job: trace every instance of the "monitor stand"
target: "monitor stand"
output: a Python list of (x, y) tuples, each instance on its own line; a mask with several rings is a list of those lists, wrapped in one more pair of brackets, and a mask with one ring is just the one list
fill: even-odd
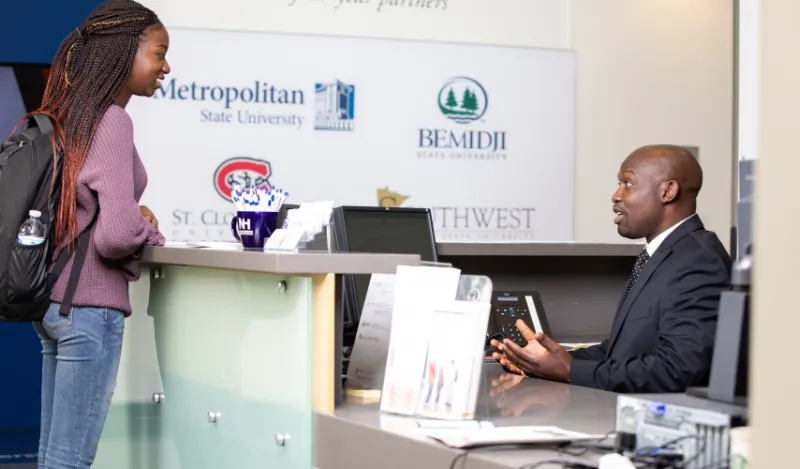
[(749, 361), (750, 287), (750, 274), (752, 267), (752, 259), (749, 246), (747, 253), (735, 263), (732, 276), (732, 290), (723, 292), (720, 301), (715, 344), (708, 388), (689, 388), (687, 394), (715, 401), (744, 406), (747, 406), (749, 365)]

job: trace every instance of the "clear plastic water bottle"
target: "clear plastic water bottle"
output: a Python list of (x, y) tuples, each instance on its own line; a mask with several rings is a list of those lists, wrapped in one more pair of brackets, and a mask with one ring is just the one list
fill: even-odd
[(46, 235), (44, 226), (40, 220), (41, 216), (41, 211), (31, 210), (29, 212), (29, 218), (22, 224), (18, 233), (17, 243), (21, 245), (30, 246), (35, 246), (44, 243)]

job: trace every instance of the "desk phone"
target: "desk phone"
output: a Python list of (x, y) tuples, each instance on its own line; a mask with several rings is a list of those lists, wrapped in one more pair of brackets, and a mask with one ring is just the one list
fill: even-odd
[(509, 338), (523, 348), (527, 343), (515, 324), (518, 319), (522, 319), (534, 332), (542, 332), (551, 337), (550, 328), (539, 293), (534, 291), (526, 292), (500, 292), (494, 291), (492, 297), (492, 306), (487, 334), (487, 347), (491, 347), (488, 342), (493, 339), (501, 340)]

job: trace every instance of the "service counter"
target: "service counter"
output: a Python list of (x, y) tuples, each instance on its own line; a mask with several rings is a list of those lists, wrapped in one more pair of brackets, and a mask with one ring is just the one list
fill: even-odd
[(117, 387), (94, 467), (98, 469), (181, 469), (255, 468), (308, 469), (312, 465), (313, 431), (313, 411), (333, 412), (335, 391), (339, 386), (341, 352), (336, 343), (336, 275), (342, 274), (394, 273), (398, 265), (420, 265), (420, 256), (408, 255), (246, 252), (239, 250), (186, 247), (146, 248), (143, 254), (143, 279), (130, 287), (134, 313), (126, 324), (126, 334)]
[[(181, 469), (256, 468), (307, 469), (315, 463), (324, 469), (344, 467), (447, 467), (458, 451), (386, 430), (376, 407), (346, 403), (336, 409), (335, 398), (339, 388), (341, 354), (337, 331), (341, 323), (339, 274), (394, 273), (398, 265), (420, 265), (419, 255), (243, 252), (239, 250), (171, 246), (144, 249), (142, 280), (131, 285), (132, 317), (128, 319), (117, 387), (94, 467), (98, 469)], [(594, 342), (607, 336), (614, 309), (640, 245), (611, 245), (572, 243), (539, 243), (531, 244), (439, 244), (440, 261), (452, 263), (464, 273), (486, 275), (493, 279), (495, 290), (540, 291), (555, 337), (562, 342)], [(497, 417), (496, 405), (486, 394), (482, 399), (483, 418), (502, 424), (551, 424), (574, 430), (605, 433), (613, 428), (614, 395), (557, 384), (524, 379), (507, 403), (522, 414), (521, 420)], [(471, 454), (466, 467), (516, 467), (541, 452)], [(490, 374), (501, 371), (486, 364)]]
[(636, 258), (644, 247), (642, 243), (626, 242), (618, 243), (541, 242), (537, 243), (439, 243), (436, 248), (440, 260), (461, 269), (464, 274), (485, 275), (491, 278), (495, 290), (521, 292), (534, 290), (539, 292), (555, 339), (561, 342), (596, 342), (607, 337), (620, 298)]
[[(348, 402), (331, 414), (317, 414), (316, 419), (315, 467), (326, 469), (377, 468), (386, 469), (447, 469), (455, 467), (462, 469), (517, 469), (526, 465), (553, 459), (564, 458), (597, 464), (599, 455), (587, 450), (583, 456), (571, 456), (553, 449), (501, 449), (489, 447), (467, 451), (450, 448), (426, 437), (413, 427), (417, 419), (384, 414), (379, 411), (379, 403), (365, 404)], [(616, 394), (592, 389), (530, 378), (514, 377), (515, 381), (504, 381), (506, 387), (515, 382), (519, 383), (506, 389), (491, 384), (504, 373), (497, 364), (485, 363), (476, 419), (489, 421), (498, 426), (557, 426), (567, 430), (606, 435), (615, 429)], [(561, 468), (560, 463), (542, 469)]]

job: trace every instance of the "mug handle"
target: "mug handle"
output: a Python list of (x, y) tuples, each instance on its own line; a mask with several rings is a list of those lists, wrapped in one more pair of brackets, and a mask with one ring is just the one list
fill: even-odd
[(238, 236), (238, 231), (236, 227), (238, 219), (238, 216), (234, 216), (232, 219), (231, 226), (231, 230), (234, 237), (237, 241), (241, 241), (239, 234)]

